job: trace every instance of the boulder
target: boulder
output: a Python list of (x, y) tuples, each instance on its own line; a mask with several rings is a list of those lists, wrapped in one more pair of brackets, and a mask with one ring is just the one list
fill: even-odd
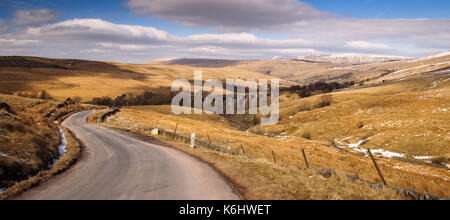
[(160, 133), (159, 129), (154, 129), (151, 131), (151, 135), (156, 136), (160, 134)]

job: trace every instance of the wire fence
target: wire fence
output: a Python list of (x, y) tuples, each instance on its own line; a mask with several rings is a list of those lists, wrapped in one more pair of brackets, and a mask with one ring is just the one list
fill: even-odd
[[(335, 175), (344, 175), (351, 181), (355, 181), (365, 183), (375, 189), (382, 189), (386, 188), (395, 190), (399, 194), (407, 198), (414, 200), (441, 200), (446, 199), (427, 193), (423, 193), (409, 188), (389, 185), (385, 181), (382, 173), (373, 155), (371, 158), (383, 184), (381, 184), (370, 182), (356, 175), (344, 174), (333, 170), (325, 169), (319, 169), (309, 166), (309, 162), (307, 156), (307, 152), (302, 148), (302, 154), (306, 167), (278, 164), (279, 158), (274, 151), (271, 152), (273, 159), (273, 163), (277, 164), (280, 166), (288, 168), (294, 168), (313, 171), (321, 175), (325, 178), (329, 178)], [(201, 147), (235, 156), (242, 156), (251, 159), (259, 159), (247, 154), (244, 145), (240, 144), (241, 148), (240, 152), (235, 152), (222, 146), (215, 145), (209, 136), (207, 134), (207, 140), (195, 139), (194, 141), (195, 147)], [(191, 136), (185, 136), (177, 133), (178, 127), (178, 123), (173, 132), (171, 131), (155, 127), (139, 128), (150, 133), (157, 130), (158, 134), (169, 138), (186, 143), (192, 143)], [(105, 122), (107, 118), (118, 112), (116, 109), (103, 114), (102, 117), (105, 116), (102, 122)], [(368, 150), (369, 155), (372, 153)]]

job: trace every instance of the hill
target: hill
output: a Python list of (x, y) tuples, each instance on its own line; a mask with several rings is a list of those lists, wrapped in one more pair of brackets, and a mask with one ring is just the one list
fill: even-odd
[[(406, 187), (444, 197), (450, 197), (448, 166), (450, 154), (447, 135), (450, 130), (448, 119), (448, 112), (450, 100), (450, 82), (445, 74), (425, 74), (400, 81), (394, 81), (373, 87), (353, 89), (331, 93), (331, 105), (323, 107), (319, 105), (322, 95), (302, 99), (295, 94), (286, 93), (281, 96), (281, 120), (277, 125), (271, 126), (256, 125), (247, 130), (241, 130), (236, 122), (220, 115), (175, 115), (171, 113), (170, 106), (149, 106), (127, 107), (106, 122), (108, 126), (117, 127), (148, 135), (153, 127), (171, 131), (177, 128), (177, 134), (189, 137), (194, 130), (198, 139), (218, 145), (237, 153), (242, 152), (243, 146), (247, 155), (271, 162), (276, 158), (276, 163), (282, 166), (305, 166), (301, 154), (301, 148), (306, 149), (310, 166), (319, 169), (335, 170), (340, 173), (355, 175), (371, 182), (381, 183), (370, 159), (366, 155), (366, 149), (372, 149), (389, 184)], [(238, 167), (234, 168), (223, 165), (222, 169), (230, 173), (232, 177), (249, 184), (242, 173), (251, 164), (238, 165), (239, 158), (229, 157), (222, 159), (217, 154), (208, 160), (213, 164), (232, 163)], [(256, 199), (267, 193), (268, 188), (253, 185), (248, 191), (257, 195)], [(289, 174), (284, 173), (283, 177), (273, 174), (265, 174), (285, 180), (290, 178)], [(202, 157), (205, 150), (187, 150)], [(333, 189), (338, 192), (342, 189)]]
[(411, 58), (396, 56), (379, 55), (363, 54), (337, 54), (333, 55), (322, 55), (300, 56), (295, 59), (308, 61), (313, 62), (324, 62), (344, 64), (348, 64), (352, 65), (357, 64), (364, 64), (379, 63), (386, 62), (399, 61), (410, 60)]
[[(68, 97), (80, 97), (84, 102), (96, 97), (108, 96), (115, 97), (127, 93), (141, 93), (147, 90), (153, 90), (170, 86), (174, 80), (181, 78), (193, 81), (194, 71), (203, 71), (204, 80), (213, 78), (222, 80), (243, 78), (244, 79), (273, 79), (273, 77), (258, 73), (245, 70), (228, 67), (224, 68), (210, 68), (151, 64), (141, 65), (102, 62), (79, 60), (51, 59), (32, 57), (0, 57), (0, 93), (9, 94), (21, 92), (38, 92), (42, 90), (49, 92), (51, 96), (60, 100), (64, 100)], [(280, 83), (288, 85), (288, 82), (283, 81)]]
[[(365, 83), (367, 82), (378, 83), (384, 80), (397, 79), (405, 75), (442, 69), (450, 66), (450, 57), (447, 51), (430, 56), (418, 59), (410, 59), (401, 57), (370, 55), (344, 55), (299, 57), (295, 59), (250, 60), (219, 60), (197, 59), (178, 59), (161, 62), (168, 65), (185, 65), (199, 67), (204, 66), (227, 67), (231, 67), (259, 73), (272, 76), (302, 84), (314, 83), (318, 81), (337, 82), (355, 81), (357, 83)], [(395, 75), (399, 72), (403, 74)]]

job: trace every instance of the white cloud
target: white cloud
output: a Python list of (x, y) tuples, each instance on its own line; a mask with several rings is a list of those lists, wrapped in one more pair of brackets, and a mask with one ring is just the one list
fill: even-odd
[(42, 37), (51, 38), (60, 37), (64, 39), (84, 40), (93, 41), (91, 42), (100, 41), (125, 42), (155, 43), (155, 42), (168, 40), (170, 36), (167, 32), (162, 31), (149, 27), (116, 24), (98, 19), (74, 19), (40, 27), (33, 27), (26, 30), (25, 34), (34, 37)]
[(0, 46), (23, 46), (36, 45), (40, 43), (42, 43), (42, 41), (36, 40), (18, 39), (0, 39)]
[(12, 21), (13, 24), (17, 26), (33, 26), (50, 23), (57, 21), (61, 14), (59, 12), (53, 11), (46, 9), (38, 9), (34, 10), (20, 10), (15, 12), (14, 17)]
[[(306, 40), (319, 41), (353, 42), (348, 45), (348, 49), (385, 50), (389, 49), (380, 45), (362, 45), (361, 42), (379, 41), (412, 45), (419, 48), (450, 48), (450, 19), (353, 19), (321, 11), (309, 4), (296, 0), (226, 0), (191, 0), (187, 1), (173, 0), (128, 0), (127, 5), (134, 12), (158, 18), (167, 19), (173, 22), (190, 27), (205, 27), (219, 29), (226, 32), (247, 31), (251, 30), (263, 33), (271, 33), (282, 34)], [(203, 38), (214, 37), (216, 35), (204, 35)], [(247, 39), (250, 44), (254, 39), (250, 38)], [(229, 40), (231, 36), (226, 39)]]
[(334, 36), (328, 36), (333, 39), (317, 37), (313, 40), (306, 40), (300, 37), (294, 37), (290, 39), (271, 39), (259, 37), (255, 34), (247, 33), (199, 34), (183, 37), (178, 37), (152, 27), (116, 24), (98, 19), (75, 19), (42, 26), (20, 29), (13, 33), (5, 34), (0, 38), (0, 55), (23, 55), (65, 58), (75, 58), (138, 63), (143, 63), (162, 57), (195, 57), (229, 59), (248, 59), (271, 58), (277, 56), (294, 56), (324, 53), (353, 53), (378, 54), (386, 52), (400, 54), (387, 44), (374, 43), (370, 40), (348, 40)]
[(382, 44), (366, 42), (367, 41), (350, 41), (352, 42), (347, 42), (345, 46), (346, 47), (353, 49), (364, 50), (391, 50), (391, 48), (389, 46)]

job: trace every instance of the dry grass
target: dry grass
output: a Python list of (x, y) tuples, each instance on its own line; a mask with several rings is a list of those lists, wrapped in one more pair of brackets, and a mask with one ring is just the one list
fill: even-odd
[(337, 175), (327, 179), (312, 171), (306, 171), (295, 168), (286, 168), (282, 167), (263, 159), (254, 160), (243, 157), (237, 157), (201, 148), (193, 149), (187, 145), (173, 144), (179, 149), (197, 157), (214, 166), (220, 172), (235, 183), (245, 199), (252, 200), (390, 200), (403, 199), (395, 191), (387, 189), (381, 190), (372, 189), (367, 184), (363, 183), (349, 182), (345, 176)]
[[(298, 111), (306, 100), (314, 105), (321, 97), (312, 97), (305, 99), (287, 98), (281, 103), (283, 119), (277, 126), (257, 127), (250, 129), (255, 133), (238, 131), (236, 126), (221, 116), (215, 115), (195, 115), (175, 116), (170, 113), (170, 106), (153, 106), (124, 108), (120, 113), (108, 120), (109, 125), (133, 130), (145, 134), (149, 134), (144, 128), (157, 127), (173, 131), (178, 123), (177, 133), (188, 136), (195, 130), (198, 138), (230, 149), (235, 152), (241, 152), (241, 143), (250, 156), (272, 161), (272, 151), (275, 152), (279, 164), (284, 165), (305, 166), (300, 153), (301, 147), (306, 150), (311, 166), (320, 169), (325, 168), (339, 171), (343, 173), (357, 175), (369, 181), (381, 183), (370, 159), (363, 154), (350, 154), (334, 148), (330, 143), (329, 139), (336, 139), (342, 142), (354, 143), (365, 138), (381, 133), (368, 141), (364, 147), (371, 148), (378, 148), (420, 156), (448, 155), (448, 113), (435, 111), (439, 108), (448, 108), (448, 86), (444, 83), (435, 89), (429, 90), (433, 81), (417, 81), (413, 80), (379, 87), (333, 93), (333, 104), (329, 107)], [(392, 160), (379, 157), (379, 164), (389, 184), (411, 188), (443, 197), (450, 197), (449, 174), (447, 170)], [(390, 120), (411, 121), (401, 127), (380, 125)], [(426, 131), (431, 137), (402, 138), (402, 134), (414, 135)], [(309, 132), (312, 140), (308, 140), (301, 137), (305, 132)], [(278, 138), (257, 134), (279, 134)], [(343, 141), (344, 137), (353, 136)], [(290, 120), (288, 115), (295, 116)], [(435, 115), (430, 117), (434, 110)]]
[[(57, 65), (59, 68), (52, 68), (0, 67), (0, 93), (28, 92), (45, 90), (49, 92), (51, 96), (59, 100), (63, 100), (69, 97), (80, 97), (82, 101), (88, 101), (95, 97), (109, 96), (114, 97), (119, 96), (125, 93), (141, 93), (146, 90), (150, 90), (162, 87), (171, 86), (173, 81), (180, 78), (193, 80), (194, 75), (194, 71), (203, 71), (203, 79), (221, 79), (219, 80), (244, 78), (245, 79), (251, 78), (256, 79), (269, 79), (274, 78), (262, 74), (244, 70), (232, 68), (198, 68), (179, 66), (155, 65), (139, 65), (83, 61), (69, 60), (57, 60), (38, 58), (27, 58), (25, 59), (38, 61), (51, 65)], [(282, 80), (281, 84), (288, 84)]]
[(51, 169), (39, 172), (38, 174), (11, 187), (4, 192), (0, 194), (0, 200), (4, 200), (18, 195), (23, 192), (29, 189), (37, 186), (55, 176), (63, 172), (69, 168), (74, 164), (81, 154), (82, 147), (69, 130), (63, 127), (63, 131), (67, 142), (66, 149), (67, 150), (66, 154), (55, 163)]
[[(194, 66), (219, 66), (236, 68), (264, 74), (270, 71), (272, 76), (278, 77), (286, 80), (297, 81), (303, 84), (314, 83), (318, 81), (351, 81), (369, 83), (378, 83), (384, 80), (391, 80), (396, 79), (413, 74), (435, 70), (450, 66), (450, 56), (446, 56), (433, 59), (425, 60), (411, 60), (375, 63), (359, 65), (332, 63), (319, 63), (290, 60), (266, 60), (234, 61), (236, 62), (224, 61), (192, 60), (176, 60), (168, 63), (177, 63)], [(399, 70), (407, 70), (397, 74), (390, 74)]]
[(43, 117), (45, 111), (52, 103), (45, 101), (34, 100), (0, 95), (0, 101), (8, 103), (18, 115), (12, 115), (0, 110), (0, 128), (2, 132), (0, 139), (0, 187), (3, 188), (14, 184), (14, 181), (26, 179), (31, 175), (36, 174), (41, 168), (46, 168), (48, 164), (52, 163), (54, 159), (53, 155), (58, 155), (58, 148), (60, 141), (60, 136), (56, 125), (49, 119)]
[[(8, 95), (0, 95), (0, 101), (9, 104), (17, 115), (10, 114), (0, 109), (0, 188), (6, 188), (17, 184), (16, 183), (24, 180), (28, 181), (33, 176), (38, 175), (38, 180), (43, 175), (39, 174), (40, 170), (47, 170), (49, 165), (59, 156), (59, 151), (58, 147), (61, 142), (61, 138), (57, 124), (54, 123), (55, 117), (47, 118), (43, 116), (60, 103), (53, 101), (32, 99)], [(93, 107), (75, 104), (57, 110), (53, 116), (67, 116), (74, 112)], [(59, 165), (54, 165), (59, 170), (63, 169), (66, 159)], [(17, 187), (22, 189), (22, 184)], [(66, 137), (70, 135), (66, 131)]]
[(403, 153), (413, 156), (443, 156), (450, 157), (450, 152), (448, 135), (450, 131), (449, 121), (450, 95), (450, 83), (446, 82), (437, 87), (431, 88), (433, 84), (446, 78), (439, 77), (430, 79), (411, 80), (379, 87), (333, 93), (333, 102), (330, 107), (301, 111), (305, 102), (319, 102), (320, 97), (313, 97), (305, 99), (294, 99), (283, 102), (281, 111), (283, 120), (275, 126), (262, 128), (257, 128), (267, 132), (285, 132), (286, 135), (300, 137), (306, 132), (311, 134), (312, 139), (325, 141), (334, 140), (342, 145), (355, 143), (368, 137), (373, 137), (363, 146), (367, 148), (380, 148), (395, 152)]
[(243, 156), (233, 156), (204, 148), (192, 148), (187, 144), (174, 141), (172, 137), (161, 135), (156, 138), (164, 142), (163, 145), (176, 148), (204, 161), (212, 166), (225, 177), (244, 198), (248, 200), (378, 200), (392, 200), (405, 199), (390, 189), (374, 189), (365, 183), (349, 181), (344, 175), (336, 175), (330, 178), (325, 178), (316, 172), (312, 171), (295, 168), (288, 168), (277, 165), (264, 159), (253, 159)]

